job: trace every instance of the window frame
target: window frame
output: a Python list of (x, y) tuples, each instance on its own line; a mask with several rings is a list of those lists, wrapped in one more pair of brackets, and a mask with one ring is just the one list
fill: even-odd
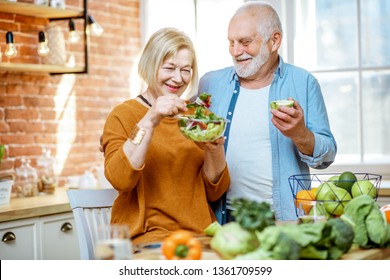
[[(283, 38), (282, 45), (279, 52), (286, 62), (294, 64), (294, 38), (296, 34), (295, 16), (296, 12), (296, 5), (297, 1), (285, 0), (268, 0), (268, 2), (275, 7), (281, 18), (283, 29)], [(363, 136), (361, 131), (359, 137), (360, 162), (343, 163), (337, 162), (337, 156), (335, 162), (325, 170), (312, 170), (313, 173), (324, 172), (339, 172), (347, 170), (354, 172), (363, 172), (381, 174), (384, 180), (390, 180), (390, 162), (367, 163), (363, 161), (363, 149), (362, 144)], [(363, 67), (361, 63), (361, 36), (359, 36), (358, 45), (358, 50), (359, 54), (358, 61), (358, 67), (355, 68), (327, 70), (320, 70), (306, 69), (314, 75), (324, 73), (335, 73), (349, 71), (353, 71), (358, 73), (358, 95), (361, 100), (362, 96), (362, 89), (363, 71), (368, 70), (377, 70), (390, 69), (382, 67), (375, 68), (371, 67)], [(140, 1), (141, 42), (144, 44), (147, 36), (146, 33), (147, 27), (147, 10), (148, 0)], [(360, 24), (360, 0), (356, 0), (357, 4), (358, 21)], [(192, 0), (195, 8), (195, 13), (200, 12), (196, 10), (197, 0)], [(362, 115), (360, 113), (359, 122), (360, 128), (362, 125)], [(195, 32), (196, 30), (196, 20), (200, 15), (195, 15)], [(358, 35), (362, 34), (358, 23)], [(242, 1), (246, 3), (250, 1)]]

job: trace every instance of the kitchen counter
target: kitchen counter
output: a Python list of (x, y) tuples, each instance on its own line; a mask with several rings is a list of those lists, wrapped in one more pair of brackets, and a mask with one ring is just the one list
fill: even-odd
[(0, 222), (4, 222), (22, 219), (55, 214), (70, 212), (71, 210), (66, 192), (67, 188), (61, 187), (62, 188), (57, 188), (54, 194), (45, 194), (39, 195), (32, 197), (24, 197), (12, 198), (9, 204), (4, 205), (0, 205)]
[[(362, 249), (357, 247), (353, 247), (345, 254), (339, 259), (344, 260), (390, 260), (390, 248)], [(133, 254), (133, 259), (138, 260), (162, 260), (166, 259), (162, 256), (161, 247), (153, 246), (155, 248), (146, 248), (148, 244), (144, 244), (144, 248), (140, 247), (138, 253)], [(210, 248), (211, 237), (204, 236), (197, 238), (201, 241), (202, 247), (202, 260), (221, 260), (220, 256), (216, 252)]]
[[(11, 198), (10, 204), (4, 205), (0, 205), (0, 222), (4, 222), (8, 221), (41, 216), (62, 213), (71, 211), (71, 210), (66, 192), (68, 188), (64, 187), (56, 188), (55, 194), (44, 194), (32, 197)], [(378, 204), (382, 205), (384, 204), (388, 204), (390, 199), (390, 188), (381, 188), (379, 193)]]

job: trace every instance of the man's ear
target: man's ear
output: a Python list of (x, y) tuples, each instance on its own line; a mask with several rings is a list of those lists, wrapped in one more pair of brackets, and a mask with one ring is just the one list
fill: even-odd
[(276, 31), (277, 32), (274, 32), (270, 38), (272, 49), (272, 51), (277, 51), (279, 48), (281, 44), (282, 38), (282, 34), (280, 32)]

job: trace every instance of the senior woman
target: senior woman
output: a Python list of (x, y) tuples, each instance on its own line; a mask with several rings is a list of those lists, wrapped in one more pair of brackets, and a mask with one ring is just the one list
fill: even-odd
[(184, 229), (200, 235), (204, 228), (217, 219), (208, 203), (218, 200), (228, 188), (230, 179), (224, 153), (224, 139), (221, 138), (212, 143), (194, 143), (180, 134), (177, 121), (173, 116), (187, 111), (185, 100), (181, 96), (185, 93), (195, 94), (198, 76), (196, 55), (193, 44), (189, 37), (182, 32), (172, 28), (164, 28), (153, 34), (145, 46), (138, 65), (138, 72), (147, 85), (146, 91), (134, 99), (128, 100), (114, 108), (108, 117), (103, 132), (102, 141), (105, 158), (105, 176), (120, 194), (113, 204), (111, 223), (126, 223), (131, 227), (133, 243), (161, 241), (172, 232), (179, 229)]

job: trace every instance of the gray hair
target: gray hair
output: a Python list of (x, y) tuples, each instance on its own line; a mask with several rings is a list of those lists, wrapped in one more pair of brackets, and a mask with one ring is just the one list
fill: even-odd
[(283, 34), (281, 23), (279, 16), (273, 6), (266, 2), (262, 1), (251, 1), (244, 4), (237, 9), (233, 17), (242, 13), (247, 13), (251, 16), (256, 18), (258, 23), (257, 29), (260, 35), (265, 41), (269, 39), (273, 33), (277, 31)]

